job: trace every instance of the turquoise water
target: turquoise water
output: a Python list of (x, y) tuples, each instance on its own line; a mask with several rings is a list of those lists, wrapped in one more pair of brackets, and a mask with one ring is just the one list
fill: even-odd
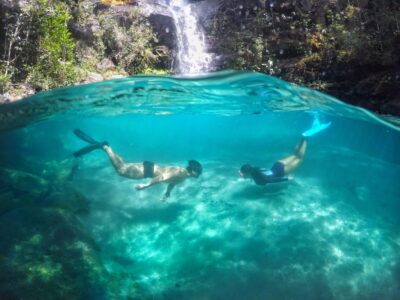
[[(399, 299), (400, 295), (400, 154), (400, 130), (369, 113), (347, 105), (320, 93), (256, 73), (225, 72), (197, 78), (134, 77), (41, 93), (21, 102), (0, 107), (0, 269), (0, 291), (3, 299)], [(71, 153), (86, 145), (71, 133), (76, 128), (80, 128), (98, 140), (107, 140), (115, 151), (127, 161), (136, 162), (151, 160), (161, 165), (186, 166), (187, 160), (196, 159), (202, 163), (204, 171), (199, 178), (191, 178), (176, 187), (166, 202), (160, 200), (167, 186), (161, 184), (139, 192), (133, 187), (147, 180), (136, 181), (118, 176), (104, 152), (98, 150), (74, 160)], [(328, 130), (310, 138), (304, 161), (290, 182), (260, 186), (239, 177), (238, 170), (244, 162), (268, 168), (277, 160), (291, 154), (303, 131), (309, 128), (315, 113), (332, 124)]]

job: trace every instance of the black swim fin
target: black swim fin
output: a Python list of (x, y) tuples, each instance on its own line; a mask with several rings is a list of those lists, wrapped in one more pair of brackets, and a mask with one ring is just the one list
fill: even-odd
[(73, 131), (76, 136), (82, 140), (90, 144), (99, 144), (99, 142), (98, 142), (89, 136), (79, 129), (76, 129)]
[(94, 145), (89, 145), (85, 147), (84, 147), (77, 151), (73, 153), (74, 158), (75, 157), (79, 157), (93, 151), (94, 150), (99, 149), (103, 146), (100, 144), (92, 144)]
[(101, 149), (103, 146), (108, 145), (108, 142), (101, 142), (101, 143), (95, 140), (89, 136), (79, 129), (76, 129), (73, 131), (76, 136), (82, 140), (90, 144), (89, 146), (84, 147), (77, 151), (73, 153), (74, 157), (79, 157), (85, 154), (92, 152), (92, 151), (97, 149)]

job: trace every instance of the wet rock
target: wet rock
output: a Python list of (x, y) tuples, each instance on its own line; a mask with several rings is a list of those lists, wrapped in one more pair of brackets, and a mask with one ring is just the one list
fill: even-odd
[(382, 113), (395, 115), (400, 116), (400, 96), (395, 99), (386, 103), (382, 106)]
[(16, 101), (26, 97), (28, 97), (36, 93), (35, 89), (30, 85), (26, 84), (20, 84), (4, 94), (0, 95), (0, 104), (2, 103), (6, 103)]
[(0, 3), (3, 8), (11, 10), (20, 10), (20, 9), (28, 4), (29, 4), (30, 1), (24, 0), (2, 0), (1, 3)]
[[(65, 299), (99, 299), (100, 295), (106, 296), (106, 287), (101, 285), (107, 274), (102, 266), (93, 241), (83, 227), (81, 222), (74, 215), (53, 209), (42, 209), (20, 208), (0, 218), (0, 233), (2, 237), (0, 244), (0, 256), (5, 259), (0, 259), (0, 266), (2, 273), (8, 275), (0, 279), (0, 289), (3, 294), (16, 296), (12, 299), (48, 299), (52, 298)], [(98, 290), (94, 295), (93, 290)]]
[(154, 31), (158, 33), (158, 37), (160, 45), (164, 45), (170, 49), (175, 49), (177, 36), (176, 35), (176, 29), (175, 24), (171, 16), (162, 14), (158, 14), (152, 13), (148, 18), (149, 21)]
[(103, 72), (109, 70), (115, 70), (116, 66), (115, 65), (111, 60), (107, 58), (103, 58), (96, 66), (98, 70)]
[(110, 79), (118, 79), (125, 78), (126, 76), (119, 74), (112, 74), (114, 75), (111, 75), (108, 77), (105, 78), (112, 80)]
[(83, 40), (87, 43), (89, 44), (93, 44), (95, 42), (96, 38), (96, 34), (101, 28), (98, 21), (93, 18), (87, 19), (85, 24), (81, 24), (72, 22), (70, 22), (69, 27), (74, 38), (75, 38), (79, 40)]
[(48, 186), (48, 181), (42, 178), (31, 173), (26, 172), (22, 170), (11, 169), (7, 168), (0, 168), (0, 175), (1, 179), (0, 181), (2, 184), (11, 188), (19, 193), (30, 196), (30, 197), (34, 198), (38, 197), (42, 195), (47, 192)]
[(102, 81), (104, 80), (103, 76), (101, 74), (90, 72), (92, 73), (89, 73), (85, 80), (81, 83), (92, 83)]
[(0, 95), (0, 104), (6, 103), (11, 101), (10, 100), (10, 99), (4, 95)]
[(67, 159), (60, 161), (56, 160), (47, 162), (41, 165), (42, 172), (38, 174), (26, 170), (7, 168), (0, 168), (0, 216), (22, 207), (53, 208), (61, 209), (76, 213), (84, 213), (88, 212), (89, 208), (87, 199), (81, 194), (70, 184), (77, 168), (76, 160), (72, 159)]
[(159, 1), (153, 0), (149, 0), (147, 1), (143, 0), (138, 2), (139, 11), (142, 15), (148, 19), (150, 24), (155, 32), (157, 32), (159, 43), (161, 45), (167, 46), (170, 49), (175, 49), (176, 45), (176, 29), (174, 21), (171, 13), (168, 7), (163, 3)]

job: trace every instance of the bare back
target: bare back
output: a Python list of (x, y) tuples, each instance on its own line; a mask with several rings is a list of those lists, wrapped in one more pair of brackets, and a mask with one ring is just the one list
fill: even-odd
[(190, 176), (185, 168), (180, 167), (168, 166), (162, 167), (158, 165), (154, 164), (154, 173), (155, 177), (163, 178), (162, 179), (162, 181), (167, 182), (165, 183), (177, 184), (181, 182)]

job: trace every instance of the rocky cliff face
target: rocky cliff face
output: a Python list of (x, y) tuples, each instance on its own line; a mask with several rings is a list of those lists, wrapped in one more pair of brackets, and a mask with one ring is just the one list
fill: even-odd
[(218, 41), (213, 44), (214, 51), (224, 56), (223, 67), (255, 70), (275, 75), (289, 81), (312, 87), (329, 93), (345, 101), (368, 108), (379, 113), (400, 115), (400, 5), (399, 1), (385, 0), (370, 1), (314, 0), (250, 0), (246, 1), (236, 0), (205, 0), (204, 2), (217, 2), (219, 6), (212, 19), (203, 22), (210, 33), (210, 41)]

